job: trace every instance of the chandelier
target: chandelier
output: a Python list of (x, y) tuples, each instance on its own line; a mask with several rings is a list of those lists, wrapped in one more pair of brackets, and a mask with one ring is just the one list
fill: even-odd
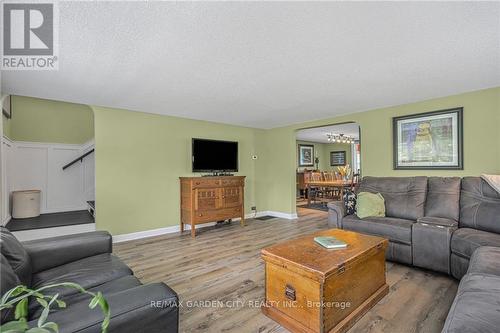
[(353, 141), (355, 141), (353, 137), (342, 134), (338, 134), (328, 133), (326, 135), (329, 142), (336, 143), (348, 143), (350, 144), (355, 142)]

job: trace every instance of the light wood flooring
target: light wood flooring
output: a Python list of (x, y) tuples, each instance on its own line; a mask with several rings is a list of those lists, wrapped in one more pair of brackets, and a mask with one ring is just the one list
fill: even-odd
[[(328, 228), (326, 212), (298, 208), (299, 220), (274, 219), (263, 221), (248, 219), (246, 227), (242, 228), (237, 222), (221, 227), (210, 227), (199, 229), (196, 239), (192, 239), (186, 231), (184, 235), (173, 234), (117, 244), (113, 247), (115, 253), (127, 263), (143, 283), (163, 281), (178, 293), (182, 303), (180, 310), (180, 332), (288, 332), (263, 314), (257, 306), (264, 300), (264, 266), (259, 254), (261, 249), (274, 243)], [(349, 332), (393, 332), (397, 333), (416, 332), (440, 332), (458, 285), (457, 281), (447, 276), (398, 264), (387, 263), (387, 279), (391, 292), (363, 317)], [(211, 302), (219, 302), (219, 306), (213, 307)]]

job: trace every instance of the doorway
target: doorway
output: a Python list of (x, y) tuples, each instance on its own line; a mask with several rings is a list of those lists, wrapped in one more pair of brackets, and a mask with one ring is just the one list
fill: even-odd
[(361, 153), (360, 128), (357, 123), (343, 123), (311, 128), (300, 129), (296, 131), (296, 149), (297, 153), (296, 162), (296, 199), (297, 211), (300, 216), (300, 209), (313, 209), (327, 212), (327, 202), (335, 200), (341, 200), (344, 192), (354, 186), (361, 177)]
[(3, 183), (2, 196), (7, 199), (2, 214), (2, 223), (21, 240), (28, 240), (83, 232), (95, 230), (94, 215), (95, 200), (94, 121), (93, 111), (89, 106), (52, 100), (10, 95), (12, 118), (3, 119), (5, 129), (3, 134), (2, 175)]

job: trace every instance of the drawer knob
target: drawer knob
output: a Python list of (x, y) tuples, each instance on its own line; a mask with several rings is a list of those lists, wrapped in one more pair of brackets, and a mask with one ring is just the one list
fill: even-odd
[(295, 290), (291, 285), (287, 284), (285, 287), (285, 297), (291, 300), (291, 301), (295, 301), (296, 299), (296, 294)]
[(200, 212), (199, 217), (202, 217), (204, 215), (201, 213)]
[(200, 185), (200, 182), (195, 182), (196, 185)]

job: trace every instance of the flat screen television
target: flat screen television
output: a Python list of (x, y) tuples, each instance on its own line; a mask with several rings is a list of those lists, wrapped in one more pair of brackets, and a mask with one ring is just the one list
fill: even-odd
[(192, 172), (238, 172), (238, 142), (224, 141), (194, 138), (192, 140)]

